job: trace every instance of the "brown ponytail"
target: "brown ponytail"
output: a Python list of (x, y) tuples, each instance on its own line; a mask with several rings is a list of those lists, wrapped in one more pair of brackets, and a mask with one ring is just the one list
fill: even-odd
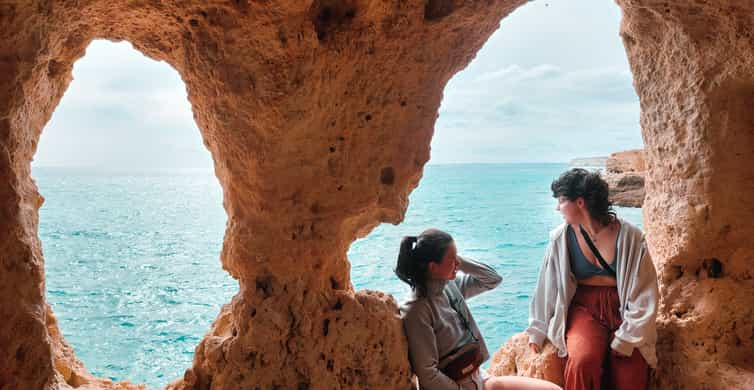
[(412, 236), (405, 236), (401, 241), (396, 267), (394, 271), (398, 277), (420, 295), (426, 294), (426, 283), (428, 279), (429, 262), (440, 263), (453, 240), (449, 234), (443, 231), (435, 229), (428, 229), (421, 233), (418, 237)]

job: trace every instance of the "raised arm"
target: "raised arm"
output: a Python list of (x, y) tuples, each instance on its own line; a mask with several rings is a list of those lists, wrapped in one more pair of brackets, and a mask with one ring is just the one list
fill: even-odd
[(464, 257), (458, 256), (459, 264), (459, 270), (463, 272), (463, 275), (458, 276), (454, 281), (465, 298), (469, 298), (484, 292), (495, 288), (501, 283), (502, 278), (493, 268), (489, 266)]
[(457, 383), (442, 373), (437, 367), (439, 360), (435, 336), (432, 326), (430, 315), (427, 311), (420, 308), (414, 308), (403, 317), (403, 323), (409, 346), (409, 356), (413, 371), (418, 377), (421, 388), (441, 390), (457, 390), (461, 388)]

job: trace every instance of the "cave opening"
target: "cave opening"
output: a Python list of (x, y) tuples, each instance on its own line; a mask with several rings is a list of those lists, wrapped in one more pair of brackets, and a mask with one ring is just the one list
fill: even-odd
[(86, 54), (74, 64), (74, 78), (42, 134), (31, 170), (45, 202), (40, 211), (39, 233), (45, 258), (46, 294), (63, 336), (93, 375), (117, 381), (128, 380), (158, 388), (179, 377), (192, 362), (195, 348), (221, 308), (238, 290), (238, 283), (221, 268), (219, 258), (227, 218), (222, 206), (222, 192), (213, 171), (212, 161), (193, 119), (184, 84), (177, 72), (169, 65), (144, 56), (126, 42), (92, 41)]
[[(496, 349), (526, 327), (529, 300), (534, 290), (549, 231), (562, 222), (550, 192), (550, 182), (569, 167), (601, 168), (612, 186), (622, 180), (627, 188), (638, 188), (643, 199), (643, 166), (635, 171), (636, 164), (628, 158), (617, 157), (625, 166), (608, 169), (606, 158), (613, 153), (643, 148), (639, 116), (639, 100), (632, 84), (632, 75), (619, 31), (621, 12), (616, 3), (596, 1), (575, 2), (551, 1), (526, 3), (502, 20), (499, 28), (488, 40), (471, 63), (448, 82), (433, 135), (431, 156), (418, 186), (412, 193), (404, 220), (398, 225), (381, 224), (369, 235), (353, 243), (349, 252), (352, 280), (356, 289), (374, 289), (391, 293), (399, 303), (410, 298), (411, 291), (394, 273), (401, 238), (431, 228), (446, 230), (455, 238), (460, 254), (492, 265), (503, 277), (503, 283), (495, 290), (471, 299), (469, 303), (490, 348)], [(642, 208), (625, 206), (615, 206), (618, 216), (638, 226), (643, 226)]]

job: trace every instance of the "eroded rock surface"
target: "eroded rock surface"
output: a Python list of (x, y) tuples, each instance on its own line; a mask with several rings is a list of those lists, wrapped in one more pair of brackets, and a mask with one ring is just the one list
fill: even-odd
[(488, 372), (495, 375), (510, 375), (532, 377), (547, 380), (561, 386), (564, 385), (563, 371), (564, 367), (564, 360), (558, 357), (555, 347), (547, 340), (539, 353), (534, 353), (530, 348), (528, 344), (528, 336), (522, 332), (513, 336), (498, 350), (494, 354), (491, 360)]
[(646, 234), (658, 270), (662, 298), (659, 313), (659, 366), (655, 379), (660, 388), (706, 388), (711, 389), (754, 388), (754, 305), (750, 302), (753, 295), (754, 233), (754, 203), (749, 195), (754, 187), (754, 170), (750, 169), (754, 144), (754, 35), (754, 3), (730, 0), (673, 2), (619, 0), (624, 12), (621, 31), (641, 104), (641, 121), (647, 165), (646, 198), (643, 208)]
[(619, 206), (634, 207), (641, 207), (645, 197), (645, 174), (646, 166), (642, 150), (628, 150), (630, 151), (617, 152), (610, 155), (606, 162), (606, 169), (604, 175), (605, 180), (608, 182), (610, 190), (610, 199), (612, 203)]
[[(386, 2), (356, 0), (199, 2), (89, 0), (76, 2), (18, 1), (0, 3), (0, 298), (0, 388), (130, 388), (90, 377), (62, 339), (44, 299), (44, 263), (38, 235), (38, 209), (44, 201), (30, 175), (30, 164), (41, 132), (70, 82), (72, 65), (93, 38), (131, 41), (139, 51), (173, 66), (185, 81), (197, 124), (214, 161), (228, 219), (221, 260), (223, 268), (240, 281), (240, 291), (224, 309), (197, 348), (194, 364), (171, 388), (409, 388), (409, 369), (394, 300), (378, 293), (352, 291), (346, 251), (351, 242), (381, 222), (399, 222), (429, 156), (430, 138), (445, 84), (452, 75), (467, 64), (505, 15), (524, 1), (417, 0)], [(754, 255), (751, 153), (754, 148), (754, 38), (754, 3), (736, 0), (698, 1), (618, 0), (623, 10), (622, 34), (642, 108), (641, 121), (647, 160), (645, 226), (661, 281), (659, 367), (654, 380), (660, 388), (754, 388), (754, 333), (750, 297), (754, 295), (751, 266)]]
[(646, 165), (643, 150), (638, 149), (612, 153), (606, 160), (605, 165), (607, 172), (612, 173), (633, 173), (644, 172), (646, 169)]
[(609, 198), (613, 205), (627, 207), (642, 207), (645, 196), (645, 176), (643, 172), (642, 173), (606, 174), (604, 176), (609, 186)]
[(44, 299), (44, 261), (38, 234), (38, 210), (44, 201), (30, 175), (30, 165), (41, 132), (70, 82), (72, 66), (93, 39), (129, 40), (142, 53), (172, 65), (183, 78), (206, 147), (212, 155), (228, 218), (221, 258), (222, 267), (238, 280), (241, 288), (197, 347), (193, 365), (170, 388), (248, 388), (321, 389), (344, 388), (402, 389), (410, 386), (409, 367), (396, 302), (381, 293), (353, 291), (346, 253), (351, 242), (381, 222), (397, 223), (403, 218), (409, 192), (416, 186), (429, 156), (429, 145), (444, 86), (452, 75), (468, 64), (502, 18), (525, 0), (460, 1), (442, 0), (377, 1), (355, 0), (273, 1), (12, 1), (0, 2), (0, 262), (0, 388), (46, 389), (76, 387), (128, 388), (91, 377), (64, 341)]

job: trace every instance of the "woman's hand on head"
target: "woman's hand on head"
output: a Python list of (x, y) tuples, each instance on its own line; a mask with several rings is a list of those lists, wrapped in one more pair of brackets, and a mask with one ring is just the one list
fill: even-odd
[(533, 353), (539, 353), (540, 351), (540, 349), (538, 345), (534, 343), (529, 343), (529, 346)]

